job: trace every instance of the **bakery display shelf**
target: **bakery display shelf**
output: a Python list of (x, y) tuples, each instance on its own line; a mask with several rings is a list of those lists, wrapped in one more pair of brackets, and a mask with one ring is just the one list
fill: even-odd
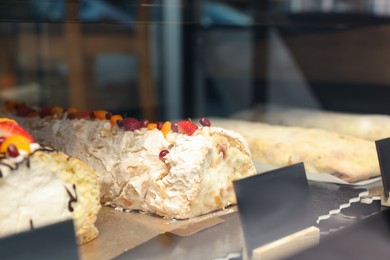
[[(142, 244), (120, 255), (115, 259), (242, 259), (242, 254), (245, 243), (241, 228), (240, 220), (238, 212), (233, 213), (222, 216), (223, 222), (211, 227), (198, 232), (189, 236), (180, 236), (169, 233), (161, 234)], [(336, 209), (341, 205), (346, 203), (353, 198), (359, 197), (362, 192), (367, 191), (370, 187), (380, 186), (382, 182), (378, 181), (369, 185), (356, 187), (345, 185), (315, 182), (309, 182), (310, 193), (313, 201), (315, 216), (321, 216), (327, 214), (332, 210)], [(348, 227), (370, 216), (375, 215), (383, 210), (379, 200), (374, 200), (363, 203), (359, 202), (350, 203), (350, 206), (341, 210), (340, 213), (334, 214), (327, 219), (321, 221), (316, 225), (320, 230), (321, 237), (320, 244), (328, 237), (338, 233)]]
[[(98, 216), (97, 226), (101, 234), (96, 239), (79, 247), (80, 259), (243, 259), (245, 244), (245, 240), (242, 231), (240, 217), (236, 207), (230, 207), (224, 210), (187, 220), (180, 221), (163, 219), (159, 217), (138, 213), (119, 212), (108, 206), (103, 206)], [(329, 241), (327, 238), (345, 231), (349, 227), (361, 223), (383, 211), (380, 200), (371, 200), (367, 197), (360, 200), (369, 190), (372, 196), (378, 195), (382, 185), (381, 181), (362, 186), (355, 186), (309, 181), (310, 196), (313, 202), (313, 208), (315, 217), (323, 216), (329, 214), (329, 218), (319, 221), (315, 226), (320, 229), (321, 237), (319, 247), (323, 246), (323, 241)], [(317, 221), (313, 219), (308, 226)], [(286, 216), (286, 222), (290, 217)], [(324, 245), (329, 247), (328, 242)]]

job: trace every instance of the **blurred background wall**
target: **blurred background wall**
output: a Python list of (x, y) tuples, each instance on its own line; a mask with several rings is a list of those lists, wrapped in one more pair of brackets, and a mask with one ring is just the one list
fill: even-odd
[(116, 112), (163, 120), (181, 117), (210, 116), (227, 116), (260, 103), (273, 103), (339, 111), (370, 113), (390, 113), (390, 61), (387, 54), (390, 43), (390, 0), (327, 0), (211, 1), (184, 1), (177, 0), (155, 1), (102, 0), (58, 1), (50, 0), (38, 1), (0, 1), (0, 94), (2, 99), (16, 99), (38, 106), (60, 105), (65, 107), (74, 106), (85, 109), (95, 109), (102, 108)]

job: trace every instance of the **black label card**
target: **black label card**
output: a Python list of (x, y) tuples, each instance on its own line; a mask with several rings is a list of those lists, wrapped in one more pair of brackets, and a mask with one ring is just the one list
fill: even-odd
[(78, 259), (78, 254), (73, 223), (73, 220), (63, 222), (43, 227), (20, 233), (6, 237), (0, 239), (0, 259), (24, 260), (27, 259), (51, 259)]
[(375, 141), (378, 157), (380, 168), (382, 179), (384, 190), (385, 195), (388, 199), (389, 195), (390, 181), (390, 138), (385, 138), (387, 139), (383, 139)]
[(234, 186), (237, 198), (241, 224), (243, 228), (247, 248), (249, 253), (256, 248), (291, 234), (311, 226), (315, 223), (315, 218), (311, 203), (307, 180), (303, 162), (293, 165), (242, 179), (234, 182)]

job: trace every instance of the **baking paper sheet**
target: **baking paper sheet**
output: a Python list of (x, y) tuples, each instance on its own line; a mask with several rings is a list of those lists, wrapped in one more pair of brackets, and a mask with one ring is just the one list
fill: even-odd
[(111, 259), (161, 234), (168, 232), (184, 236), (198, 232), (203, 229), (210, 227), (223, 222), (223, 220), (218, 217), (232, 213), (237, 211), (237, 207), (234, 206), (198, 217), (186, 220), (169, 220), (156, 216), (133, 212), (120, 212), (109, 206), (103, 206), (98, 215), (96, 225), (100, 232), (97, 238), (79, 247), (80, 258), (84, 260), (101, 259)]
[[(307, 178), (307, 179), (311, 181), (326, 182), (340, 184), (356, 186), (360, 186), (370, 184), (375, 182), (381, 179), (381, 176), (353, 183), (350, 183), (345, 181), (330, 174), (326, 173), (318, 173), (306, 172)], [(256, 169), (258, 173), (261, 173), (272, 170), (277, 169), (278, 167), (271, 165), (265, 164), (254, 160), (254, 164)]]

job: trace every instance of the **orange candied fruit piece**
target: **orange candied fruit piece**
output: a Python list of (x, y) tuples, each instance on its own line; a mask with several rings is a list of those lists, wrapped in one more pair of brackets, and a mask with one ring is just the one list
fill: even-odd
[(161, 129), (161, 130), (163, 134), (165, 138), (166, 136), (166, 135), (172, 131), (171, 128), (171, 122), (167, 121), (166, 121), (163, 125)]
[(93, 111), (93, 114), (96, 119), (102, 120), (106, 119), (106, 117), (108, 113), (108, 111), (102, 110), (97, 110)]
[(72, 107), (71, 107), (67, 109), (68, 114), (75, 114), (78, 110), (76, 108)]
[(0, 148), (0, 152), (4, 153), (7, 152), (8, 146), (12, 144), (17, 147), (18, 150), (23, 150), (29, 153), (31, 152), (30, 145), (30, 141), (26, 138), (24, 136), (18, 135), (14, 135), (7, 137), (1, 144)]
[(111, 126), (115, 126), (117, 123), (117, 121), (122, 120), (123, 120), (123, 117), (120, 115), (114, 115), (112, 116), (111, 116), (110, 120)]
[(77, 111), (75, 114), (75, 117), (78, 119), (88, 119), (90, 116), (90, 111), (86, 110), (79, 110), (81, 111)]
[(157, 128), (157, 124), (155, 123), (150, 123), (147, 125), (147, 129), (150, 130), (152, 130)]
[(52, 114), (61, 114), (63, 112), (63, 108), (62, 108), (58, 106), (54, 106), (51, 110)]

